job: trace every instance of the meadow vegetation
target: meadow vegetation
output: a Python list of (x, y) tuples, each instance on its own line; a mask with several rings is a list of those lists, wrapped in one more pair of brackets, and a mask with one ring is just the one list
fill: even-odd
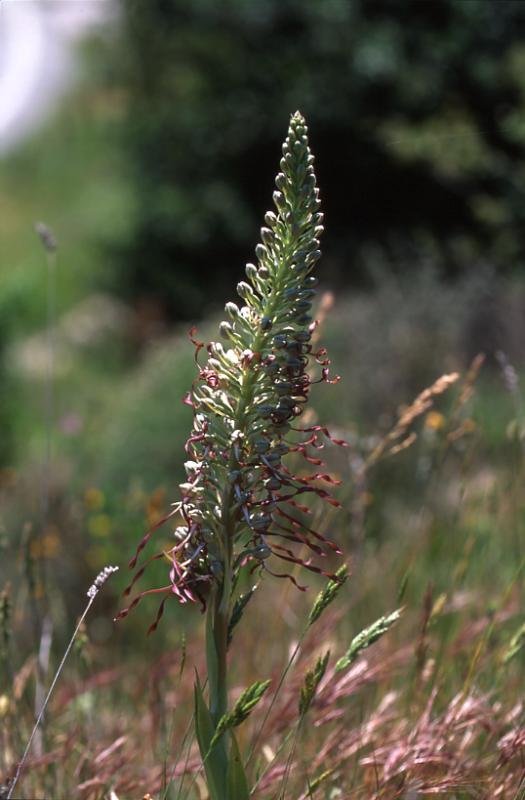
[[(236, 629), (230, 680), (232, 704), (254, 680), (271, 679), (271, 684), (237, 734), (255, 797), (384, 800), (442, 797), (517, 800), (525, 795), (524, 622), (523, 618), (525, 409), (522, 392), (525, 284), (518, 276), (504, 279), (485, 264), (447, 284), (426, 263), (404, 278), (383, 265), (372, 273), (369, 288), (331, 294), (321, 283), (315, 315), (341, 383), (312, 389), (306, 421), (326, 424), (349, 448), (326, 447), (322, 458), (341, 485), (335, 490), (341, 509), (313, 508), (313, 523), (342, 548), (350, 576), (313, 626), (306, 625), (318, 592), (326, 591), (327, 579), (309, 575), (307, 593), (263, 576)], [(85, 604), (87, 588), (106, 563), (121, 566), (100, 593), (76, 639), (19, 781), (20, 796), (117, 800), (134, 797), (199, 800), (209, 797), (192, 726), (194, 667), (205, 676), (204, 619), (198, 608), (170, 604), (155, 634), (145, 636), (158, 607), (145, 599), (124, 622), (113, 624), (129, 577), (125, 568), (138, 539), (168, 512), (184, 476), (184, 448), (193, 414), (181, 401), (197, 374), (186, 324), (168, 322), (149, 306), (132, 306), (108, 291), (111, 253), (125, 242), (136, 208), (129, 173), (115, 138), (123, 113), (118, 101), (99, 87), (81, 86), (68, 101), (68, 115), (53, 119), (46, 132), (46, 160), (40, 164), (41, 140), (36, 137), (6, 162), (3, 178), (8, 200), (2, 223), (0, 364), (2, 440), (0, 482), (0, 784), (7, 786), (26, 744), (42, 699)], [(403, 613), (383, 637), (361, 650), (354, 637), (400, 607)], [(59, 241), (54, 268), (31, 226), (42, 217), (51, 222)], [(198, 325), (198, 339), (213, 339), (219, 320), (214, 307)], [(172, 546), (170, 525), (157, 529), (157, 548)], [(163, 565), (152, 564), (151, 582), (164, 582)], [(328, 556), (327, 569), (336, 571), (342, 559)], [(49, 316), (49, 287), (57, 293), (53, 313)]]

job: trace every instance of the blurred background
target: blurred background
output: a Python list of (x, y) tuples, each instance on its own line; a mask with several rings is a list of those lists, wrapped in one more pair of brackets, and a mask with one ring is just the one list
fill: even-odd
[[(108, 562), (125, 565), (144, 529), (176, 500), (191, 413), (180, 401), (196, 373), (187, 328), (197, 323), (201, 338), (214, 337), (222, 308), (253, 255), (264, 211), (268, 209), (289, 114), (299, 108), (307, 118), (326, 217), (320, 291), (334, 293), (322, 333), (342, 383), (314, 393), (313, 406), (319, 418), (353, 442), (352, 459), (334, 462), (348, 486), (362, 456), (395, 421), (399, 409), (444, 371), (465, 371), (476, 353), (486, 354), (470, 416), (476, 448), (465, 445), (439, 488), (446, 507), (439, 536), (449, 527), (449, 504), (467, 451), (481, 497), (516, 470), (523, 442), (523, 410), (519, 393), (525, 339), (525, 4), (520, 0), (231, 0), (1, 0), (0, 17), (0, 589), (11, 579), (17, 608), (19, 660), (39, 641), (23, 607), (30, 597), (41, 621), (52, 608), (58, 650), (94, 573)], [(349, 552), (369, 552), (406, 534), (435, 462), (431, 458), (447, 409), (424, 421), (419, 444), (377, 473), (376, 484), (347, 502), (339, 526)], [(90, 637), (101, 646), (114, 634), (111, 617), (120, 602), (110, 595), (90, 624)], [(433, 517), (428, 524), (431, 564), (442, 554), (444, 582), (458, 553), (436, 537)], [(506, 562), (497, 546), (483, 568), (512, 572), (522, 550), (512, 522), (512, 546)], [(175, 635), (167, 625), (150, 647), (168, 646)], [(516, 501), (512, 519), (523, 526), (523, 507)], [(151, 605), (137, 618), (143, 627), (154, 612)], [(490, 524), (484, 516), (480, 523), (487, 548)], [(423, 578), (414, 584), (414, 597), (423, 593)]]

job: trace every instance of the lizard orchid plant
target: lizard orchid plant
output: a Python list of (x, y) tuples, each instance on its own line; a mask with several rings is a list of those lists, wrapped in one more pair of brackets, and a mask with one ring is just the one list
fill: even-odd
[[(309, 510), (303, 499), (310, 493), (337, 507), (326, 485), (338, 483), (326, 473), (296, 474), (284, 463), (292, 452), (319, 468), (323, 462), (311, 453), (331, 438), (326, 428), (318, 425), (302, 427), (299, 422), (314, 381), (330, 381), (327, 353), (311, 343), (316, 324), (310, 313), (318, 279), (311, 274), (320, 256), (319, 238), (323, 230), (319, 196), (304, 118), (297, 112), (291, 118), (273, 198), (275, 210), (267, 212), (256, 251), (257, 263), (246, 265), (246, 279), (236, 287), (243, 304), (227, 303), (228, 320), (221, 323), (220, 332), (225, 343), (215, 342), (204, 345), (192, 336), (198, 365), (203, 352), (208, 355), (185, 402), (193, 408), (193, 428), (186, 444), (186, 481), (180, 486), (181, 498), (167, 517), (180, 516), (182, 523), (175, 531), (173, 548), (152, 558), (170, 558), (168, 585), (140, 592), (118, 616), (123, 618), (144, 596), (153, 593), (163, 595), (157, 617), (150, 630), (156, 629), (167, 598), (176, 597), (180, 603), (199, 601), (207, 612), (207, 655), (209, 706), (205, 703), (201, 685), (196, 685), (196, 716), (197, 734), (212, 800), (249, 797), (245, 776), (231, 728), (244, 718), (268, 685), (255, 683), (228, 713), (227, 653), (232, 631), (250, 595), (238, 596), (238, 581), (241, 570), (259, 571), (286, 578), (302, 589), (294, 576), (295, 564), (339, 582), (339, 577), (323, 570), (317, 562), (330, 551), (340, 552), (336, 544), (302, 521)], [(151, 538), (152, 530), (142, 540), (130, 566), (136, 569), (138, 556)], [(127, 592), (143, 574), (147, 562), (137, 570)], [(292, 571), (279, 571), (278, 560), (294, 566)], [(319, 377), (313, 377), (315, 363)]]

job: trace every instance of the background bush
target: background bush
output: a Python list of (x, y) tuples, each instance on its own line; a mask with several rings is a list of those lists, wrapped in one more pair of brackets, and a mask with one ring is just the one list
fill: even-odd
[(119, 288), (135, 300), (147, 297), (175, 316), (193, 317), (227, 296), (224, 289), (238, 278), (240, 265), (249, 258), (261, 213), (266, 207), (271, 187), (268, 176), (279, 148), (283, 119), (298, 106), (310, 121), (327, 219), (323, 276), (345, 288), (369, 280), (372, 265), (384, 262), (404, 272), (428, 260), (448, 276), (475, 269), (480, 260), (489, 261), (500, 271), (522, 270), (524, 215), (520, 186), (523, 181), (524, 124), (525, 7), (520, 2), (421, 0), (268, 0), (259, 4), (238, 0), (218, 5), (210, 0), (133, 0), (123, 3), (124, 25), (116, 58), (118, 79), (128, 95), (124, 129), (137, 215), (121, 253)]

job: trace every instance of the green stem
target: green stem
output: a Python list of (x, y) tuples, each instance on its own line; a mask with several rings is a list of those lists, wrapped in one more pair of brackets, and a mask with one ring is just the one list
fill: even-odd
[[(208, 674), (210, 678), (210, 710), (213, 720), (216, 726), (221, 718), (226, 712), (228, 704), (227, 696), (228, 690), (227, 647), (228, 615), (229, 602), (225, 602), (226, 582), (214, 592), (213, 600), (210, 606), (211, 624), (208, 629), (208, 636), (212, 636), (208, 646)], [(213, 663), (209, 663), (211, 659)]]
[[(228, 709), (228, 665), (227, 660), (228, 634), (232, 589), (232, 571), (233, 549), (236, 525), (235, 498), (233, 488), (230, 483), (224, 489), (221, 500), (221, 511), (223, 524), (221, 545), (222, 553), (221, 565), (224, 571), (222, 582), (213, 588), (207, 613), (206, 642), (207, 667), (209, 682), (209, 709), (213, 723), (216, 727)], [(244, 432), (248, 423), (248, 413), (253, 405), (256, 377), (256, 372), (252, 369), (248, 368), (243, 377), (241, 395), (235, 416), (235, 428)], [(294, 238), (292, 233), (288, 237), (273, 286), (264, 306), (264, 315), (272, 317), (275, 312), (281, 290), (282, 277), (288, 266), (291, 247)], [(260, 330), (255, 335), (252, 343), (254, 352), (260, 352), (269, 334)], [(236, 468), (236, 458), (232, 447), (229, 461), (230, 469)], [(226, 750), (226, 742), (224, 738), (216, 745)]]

